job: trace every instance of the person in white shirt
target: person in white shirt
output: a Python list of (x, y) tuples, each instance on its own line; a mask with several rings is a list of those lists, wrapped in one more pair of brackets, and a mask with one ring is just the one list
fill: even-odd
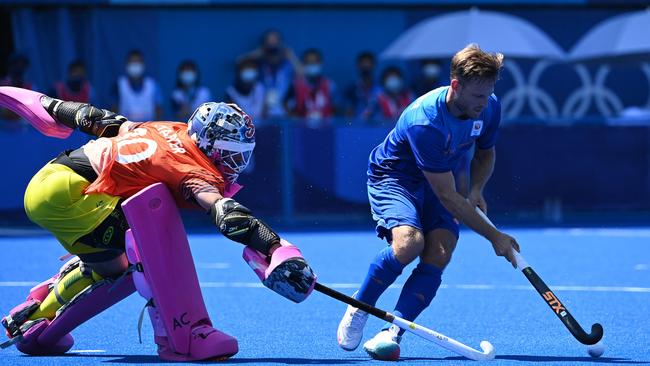
[(186, 121), (190, 116), (192, 111), (202, 104), (210, 101), (212, 97), (210, 90), (206, 87), (200, 84), (200, 73), (197, 64), (191, 60), (185, 60), (179, 64), (176, 77), (176, 86), (173, 91), (171, 97), (171, 104), (174, 117), (179, 121)]
[(262, 117), (265, 99), (265, 88), (259, 80), (259, 74), (257, 64), (254, 59), (248, 58), (244, 58), (237, 63), (236, 68), (236, 74), (234, 82), (226, 88), (226, 93), (224, 101), (234, 103), (240, 106), (255, 120)]
[(126, 75), (119, 76), (113, 90), (112, 95), (114, 104), (111, 109), (117, 110), (119, 114), (129, 116), (130, 120), (141, 122), (156, 120), (160, 120), (162, 113), (162, 97), (157, 83), (152, 77), (145, 75), (146, 69), (143, 53), (138, 50), (131, 50), (128, 55), (125, 66)]

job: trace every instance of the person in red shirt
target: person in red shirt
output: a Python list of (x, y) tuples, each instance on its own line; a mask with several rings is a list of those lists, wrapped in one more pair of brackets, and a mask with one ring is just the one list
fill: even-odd
[(411, 91), (405, 85), (403, 75), (399, 68), (395, 67), (388, 67), (382, 72), (381, 79), (382, 88), (377, 96), (377, 105), (380, 118), (391, 120), (395, 120), (400, 117), (403, 110), (415, 99)]
[[(45, 97), (40, 101), (56, 122), (98, 137), (79, 148), (65, 151), (47, 164), (32, 178), (25, 192), (25, 210), (31, 220), (51, 232), (70, 253), (78, 257), (66, 265), (48, 288), (49, 292), (42, 300), (31, 302), (1, 319), (9, 337), (17, 337), (25, 333), (31, 324), (41, 319), (53, 320), (57, 315), (57, 311), (83, 290), (107, 278), (114, 279), (128, 273), (129, 263), (125, 254), (125, 233), (130, 228), (119, 203), (152, 184), (163, 183), (168, 189), (179, 207), (200, 207), (210, 213), (212, 220), (224, 236), (255, 250), (268, 258), (280, 247), (280, 237), (266, 224), (254, 216), (250, 210), (231, 197), (241, 188), (235, 181), (249, 163), (255, 144), (255, 126), (247, 114), (234, 104), (208, 102), (198, 107), (187, 122), (130, 122), (124, 117), (85, 103), (71, 102)], [(286, 280), (292, 291), (307, 293), (316, 278), (306, 262), (299, 257), (296, 273)], [(275, 289), (285, 297), (292, 298)]]
[(322, 121), (331, 118), (334, 114), (336, 109), (335, 104), (336, 85), (331, 79), (323, 75), (323, 59), (321, 53), (316, 49), (310, 49), (304, 52), (302, 59), (303, 63), (303, 73), (294, 79), (292, 94), (292, 98), (294, 102), (293, 114), (298, 117), (307, 119), (310, 126), (317, 127), (322, 124)]

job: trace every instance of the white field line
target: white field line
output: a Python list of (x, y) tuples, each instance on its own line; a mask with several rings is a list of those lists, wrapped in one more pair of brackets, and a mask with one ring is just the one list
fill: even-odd
[(209, 269), (227, 269), (231, 267), (230, 263), (224, 262), (197, 262), (196, 264), (196, 268)]
[(68, 352), (73, 354), (76, 353), (104, 353), (107, 351), (98, 349), (94, 350), (79, 350), (73, 349)]
[(542, 233), (546, 235), (578, 236), (588, 236), (611, 237), (645, 238), (650, 237), (650, 229), (646, 228), (605, 228), (601, 229), (587, 228), (550, 228), (546, 229), (542, 229)]
[[(639, 293), (650, 293), (650, 287), (618, 286), (587, 286), (565, 285), (552, 285), (548, 286), (555, 291), (599, 292)], [(531, 291), (535, 289), (530, 285), (503, 285), (481, 284), (442, 284), (440, 288), (445, 289), (472, 290), (518, 290)], [(201, 288), (264, 288), (263, 284), (259, 282), (200, 282)], [(0, 281), (0, 287), (30, 287), (35, 286), (39, 282), (25, 281)], [(326, 286), (337, 289), (356, 289), (360, 287), (360, 283), (330, 283)], [(395, 284), (388, 287), (391, 289), (401, 289), (402, 284)]]

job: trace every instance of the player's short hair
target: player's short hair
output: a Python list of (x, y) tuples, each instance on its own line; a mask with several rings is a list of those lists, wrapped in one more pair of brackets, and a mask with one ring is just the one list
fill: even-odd
[(144, 54), (138, 49), (133, 49), (129, 51), (126, 58), (127, 61), (131, 60), (133, 58), (137, 58), (144, 59)]
[(362, 51), (357, 55), (356, 62), (359, 63), (366, 60), (372, 62), (374, 65), (376, 61), (374, 54), (372, 52), (368, 51)]
[(240, 71), (247, 67), (258, 69), (258, 64), (257, 59), (256, 59), (252, 57), (243, 57), (236, 62), (236, 71)]
[(484, 51), (476, 44), (470, 44), (455, 54), (452, 59), (450, 75), (451, 79), (457, 79), (461, 81), (480, 80), (489, 80), (494, 81), (498, 80), (503, 65), (504, 55), (501, 53), (489, 53)]

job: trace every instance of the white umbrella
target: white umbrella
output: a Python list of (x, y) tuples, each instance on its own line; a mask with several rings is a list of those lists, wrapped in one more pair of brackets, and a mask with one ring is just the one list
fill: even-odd
[(614, 58), (624, 56), (643, 54), (650, 54), (650, 10), (644, 10), (620, 15), (611, 18), (602, 22), (595, 26), (574, 46), (568, 57), (573, 61), (600, 58)]
[(484, 50), (492, 52), (502, 52), (508, 57), (531, 58), (545, 58), (559, 60), (565, 59), (565, 53), (553, 40), (537, 27), (529, 22), (518, 17), (504, 13), (489, 11), (483, 11), (473, 8), (468, 11), (456, 12), (434, 17), (423, 21), (410, 28), (399, 37), (381, 54), (382, 58), (412, 59), (433, 58), (447, 58), (471, 43), (477, 43)]

